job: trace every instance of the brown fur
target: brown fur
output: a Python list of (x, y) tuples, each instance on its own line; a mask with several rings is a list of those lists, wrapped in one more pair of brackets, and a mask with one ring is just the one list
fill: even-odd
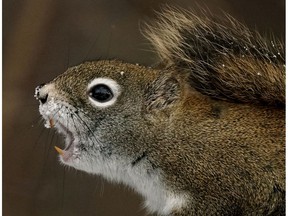
[(233, 101), (285, 106), (285, 60), (284, 45), (279, 41), (275, 39), (269, 39), (261, 37), (258, 32), (253, 32), (243, 25), (228, 15), (225, 15), (225, 19), (216, 18), (212, 19), (204, 16), (199, 16), (187, 11), (180, 11), (174, 8), (168, 8), (159, 15), (158, 22), (148, 27), (145, 34), (155, 48), (163, 62), (169, 66), (175, 66), (179, 72), (189, 70), (191, 85), (200, 92), (215, 98)]
[[(101, 157), (106, 162), (113, 158), (113, 164), (119, 165), (116, 170), (122, 175), (149, 179), (159, 174), (163, 187), (174, 194), (185, 194), (187, 201), (184, 206), (173, 209), (169, 214), (174, 216), (198, 215), (243, 215), (260, 216), (285, 215), (285, 111), (283, 107), (285, 103), (285, 86), (283, 45), (271, 46), (266, 44), (259, 34), (255, 39), (247, 28), (230, 18), (228, 27), (194, 15), (172, 10), (163, 12), (162, 18), (156, 26), (158, 30), (150, 28), (149, 37), (166, 64), (165, 68), (153, 69), (116, 61), (103, 61), (87, 62), (72, 68), (45, 86), (38, 88), (36, 96), (44, 106), (48, 103), (52, 94), (55, 100), (65, 108), (63, 114), (74, 128), (79, 136), (82, 154), (78, 164), (66, 164), (94, 173), (85, 160), (91, 162), (91, 168), (98, 166), (92, 163)], [(87, 84), (96, 77), (109, 77), (121, 85), (121, 94), (113, 106), (99, 109), (90, 103), (87, 96)], [(99, 150), (96, 146), (98, 142), (104, 145)], [(81, 159), (85, 167), (81, 168)], [(97, 143), (90, 143), (95, 138)], [(141, 186), (135, 190), (141, 191)], [(121, 166), (124, 159), (125, 166)]]

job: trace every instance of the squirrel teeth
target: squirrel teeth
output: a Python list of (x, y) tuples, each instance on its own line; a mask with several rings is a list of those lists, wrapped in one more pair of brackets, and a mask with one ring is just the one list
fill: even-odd
[(55, 124), (54, 125), (54, 120), (51, 118), (49, 118), (49, 122), (50, 128), (53, 128)]
[(47, 121), (46, 119), (46, 122), (44, 126), (47, 128), (52, 128), (56, 125), (55, 124), (53, 119), (49, 117)]
[(64, 153), (64, 151), (63, 150), (56, 146), (54, 146), (55, 150), (62, 156)]

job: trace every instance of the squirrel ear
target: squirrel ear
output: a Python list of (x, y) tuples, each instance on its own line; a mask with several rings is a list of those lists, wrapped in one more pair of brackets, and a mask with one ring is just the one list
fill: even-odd
[(155, 110), (163, 110), (172, 106), (177, 100), (180, 96), (180, 86), (178, 81), (176, 78), (169, 76), (165, 76), (157, 79), (150, 84), (146, 87), (145, 94), (146, 98), (144, 106), (145, 106), (145, 110), (149, 112)]

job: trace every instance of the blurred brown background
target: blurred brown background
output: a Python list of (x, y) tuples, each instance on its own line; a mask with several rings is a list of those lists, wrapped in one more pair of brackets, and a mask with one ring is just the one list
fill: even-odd
[(99, 216), (114, 215), (132, 216), (139, 215), (148, 215), (141, 207), (141, 197), (125, 187), (109, 183), (100, 177), (88, 175), (82, 172), (62, 166), (58, 162), (56, 153), (52, 147), (56, 144), (64, 141), (52, 130), (44, 129), (38, 110), (38, 103), (33, 97), (34, 89), (37, 85), (48, 81), (64, 71), (69, 66), (78, 64), (86, 60), (110, 58), (122, 59), (129, 62), (150, 65), (158, 61), (153, 53), (148, 51), (150, 46), (140, 33), (139, 28), (142, 21), (154, 16), (154, 10), (164, 3), (174, 4), (186, 8), (204, 5), (214, 13), (224, 10), (251, 27), (256, 27), (260, 32), (270, 35), (272, 31), (277, 37), (284, 38), (285, 0), (201, 0), (197, 3), (193, 1), (127, 0), (3, 0), (3, 65), (4, 73), (3, 100), (4, 104), (3, 113), (3, 216), (64, 216), (95, 215)]

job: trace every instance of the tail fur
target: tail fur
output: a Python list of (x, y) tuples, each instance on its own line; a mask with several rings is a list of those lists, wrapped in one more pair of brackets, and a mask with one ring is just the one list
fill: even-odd
[(228, 15), (225, 15), (223, 20), (216, 20), (205, 17), (201, 17), (189, 12), (168, 7), (161, 13), (158, 21), (152, 25), (149, 25), (145, 32), (147, 37), (152, 43), (162, 61), (168, 67), (176, 67), (177, 71), (189, 72), (189, 81), (194, 88), (201, 93), (217, 99), (240, 102), (278, 106), (285, 107), (285, 63), (284, 44), (275, 39), (269, 40), (262, 37), (259, 33), (250, 31), (249, 29)]

